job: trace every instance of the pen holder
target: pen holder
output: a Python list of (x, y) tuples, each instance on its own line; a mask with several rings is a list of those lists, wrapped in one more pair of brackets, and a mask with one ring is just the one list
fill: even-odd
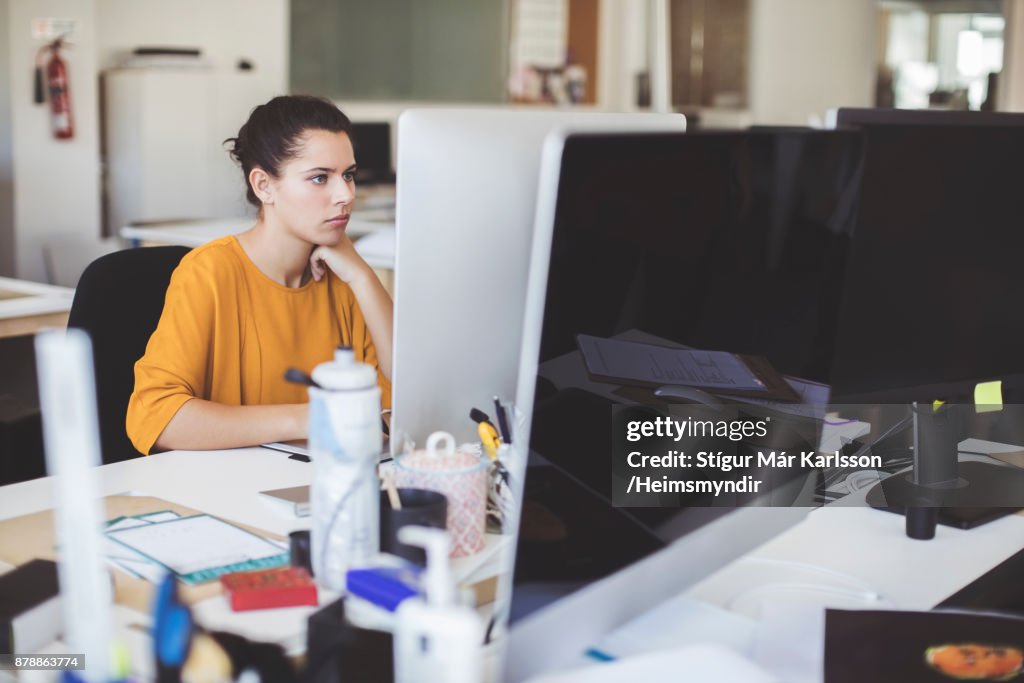
[(453, 436), (445, 432), (435, 432), (428, 438), (426, 448), (398, 456), (395, 461), (395, 484), (402, 488), (416, 488), (437, 491), (448, 498), (447, 529), (451, 539), (451, 557), (461, 557), (477, 553), (484, 547), (487, 495), (488, 461), (474, 453), (456, 450)]
[(401, 528), (407, 526), (422, 526), (446, 530), (447, 522), (447, 496), (434, 490), (399, 488), (397, 494), (401, 505), (400, 509), (393, 508), (386, 493), (381, 493), (380, 530), (380, 550), (402, 558), (422, 567), (426, 566), (426, 554), (423, 548), (408, 545), (398, 540), (398, 533)]

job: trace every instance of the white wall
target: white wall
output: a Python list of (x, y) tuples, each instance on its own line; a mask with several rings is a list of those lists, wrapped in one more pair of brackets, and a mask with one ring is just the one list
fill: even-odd
[(15, 271), (14, 242), (12, 133), (11, 124), (10, 61), (8, 29), (9, 17), (8, 0), (0, 0), (0, 276), (13, 276)]
[[(200, 47), (216, 69), (233, 70), (239, 59), (246, 59), (255, 65), (247, 92), (260, 92), (260, 101), (287, 90), (289, 11), (289, 0), (179, 0), (1, 0), (0, 36), (6, 26), (10, 33), (0, 65), (0, 274), (11, 268), (19, 278), (45, 280), (41, 246), (48, 237), (73, 235), (91, 241), (101, 235), (98, 81), (100, 70), (116, 65), (124, 54), (140, 44)], [(38, 43), (30, 37), (30, 20), (39, 17), (72, 18), (78, 22), (73, 47), (63, 55), (69, 67), (76, 136), (70, 141), (53, 140), (46, 107), (31, 102), (33, 64)], [(255, 102), (240, 105), (233, 134)], [(6, 178), (13, 177), (13, 198), (9, 200), (4, 193)], [(241, 179), (224, 177), (223, 184), (240, 185)], [(10, 102), (10, 124), (3, 116), (8, 97)], [(12, 213), (13, 227), (6, 224), (5, 213)], [(225, 175), (234, 170), (224, 161)]]
[(647, 25), (648, 3), (644, 0), (601, 0), (599, 35), (599, 60), (600, 80), (598, 109), (616, 112), (636, 111), (636, 74), (648, 69), (648, 34)]
[[(223, 140), (235, 135), (254, 107), (288, 90), (289, 0), (97, 0), (99, 69), (103, 70), (120, 66), (133, 49), (140, 46), (197, 47), (213, 70), (212, 88), (202, 100), (175, 100), (170, 91), (163, 93), (165, 102), (158, 105), (159, 95), (136, 102), (141, 120), (132, 123), (137, 134), (156, 131), (153, 120), (195, 121), (197, 116), (207, 120), (180, 129), (181, 150), (197, 148), (192, 175), (180, 167), (169, 171), (159, 167), (183, 155), (172, 153), (153, 163), (135, 164), (141, 186), (152, 186), (165, 174), (182, 181), (166, 183), (163, 201), (145, 202), (139, 197), (121, 195), (126, 186), (111, 184), (108, 230), (114, 235), (124, 226), (120, 216), (138, 219), (208, 218), (246, 214), (243, 177), (222, 147)], [(143, 141), (139, 148), (150, 150), (166, 148), (153, 139)], [(236, 69), (240, 59), (253, 65), (251, 72)], [(201, 175), (204, 179), (202, 192), (190, 191)], [(107, 165), (124, 167), (124, 159)]]
[[(14, 193), (14, 240), (17, 277), (44, 282), (45, 278), (42, 254), (42, 242), (51, 235), (70, 235), (98, 237), (100, 221), (99, 139), (98, 132), (95, 0), (8, 0), (9, 57)], [(75, 133), (73, 140), (57, 140), (52, 137), (48, 105), (37, 105), (32, 102), (33, 68), (38, 42), (32, 39), (30, 31), (31, 19), (42, 17), (67, 18), (77, 21), (74, 44), (63, 56), (68, 68)]]
[(218, 69), (233, 69), (241, 57), (251, 61), (256, 68), (254, 75), (269, 85), (271, 90), (283, 95), (287, 90), (288, 68), (289, 0), (110, 0), (95, 0), (98, 27), (97, 46), (99, 69), (114, 68), (133, 48), (143, 45), (154, 46), (199, 47), (206, 58)]
[(811, 116), (822, 117), (828, 109), (840, 106), (872, 106), (877, 34), (877, 9), (875, 0), (751, 0), (750, 105), (753, 123), (776, 125), (805, 125)]
[(1004, 68), (1000, 77), (998, 98), (1000, 110), (1019, 112), (1024, 112), (1024, 0), (1005, 0), (1004, 11), (1006, 18)]

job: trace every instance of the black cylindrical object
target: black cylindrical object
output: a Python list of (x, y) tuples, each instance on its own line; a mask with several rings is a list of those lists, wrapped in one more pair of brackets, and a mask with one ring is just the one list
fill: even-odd
[(34, 82), (33, 101), (37, 104), (43, 104), (45, 101), (44, 76), (42, 67), (37, 65), (34, 71)]
[(426, 560), (425, 551), (421, 548), (407, 545), (399, 542), (397, 536), (399, 529), (404, 526), (415, 525), (442, 529), (446, 528), (448, 499), (441, 493), (423, 489), (399, 488), (398, 493), (402, 508), (398, 510), (392, 508), (386, 493), (381, 494), (380, 535), (380, 550), (403, 558), (420, 566), (425, 566)]
[(301, 567), (307, 570), (311, 577), (313, 574), (311, 552), (310, 530), (300, 530), (289, 533), (290, 564), (295, 567)]
[(393, 657), (393, 641), (391, 633), (360, 628), (348, 622), (345, 616), (344, 599), (340, 599), (314, 613), (308, 620), (306, 661), (307, 668), (302, 679), (305, 683), (390, 683), (394, 680)]
[(918, 540), (931, 540), (935, 535), (939, 509), (935, 507), (917, 507), (912, 504), (906, 508), (906, 535), (910, 538)]
[(958, 445), (961, 438), (963, 411), (963, 406), (946, 404), (936, 407), (931, 404), (914, 403), (912, 407), (914, 414), (914, 461), (913, 480), (915, 484), (926, 486), (941, 484), (949, 484), (956, 481), (958, 476)]

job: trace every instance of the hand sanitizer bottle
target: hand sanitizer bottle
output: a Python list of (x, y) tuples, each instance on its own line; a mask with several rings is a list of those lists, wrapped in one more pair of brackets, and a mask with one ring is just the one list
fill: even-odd
[(483, 652), (484, 624), (473, 607), (457, 604), (455, 587), (449, 564), (449, 541), (447, 532), (437, 529), (407, 525), (399, 530), (398, 537), (403, 544), (425, 547), (427, 556), (425, 579), (426, 598), (407, 598), (397, 608), (394, 637), (395, 683), (479, 683), (483, 677)]
[(330, 590), (343, 591), (345, 574), (348, 569), (369, 564), (379, 550), (379, 483), (376, 470), (382, 446), (379, 390), (376, 371), (369, 365), (356, 362), (351, 347), (339, 347), (332, 362), (320, 364), (313, 370), (312, 378), (321, 388), (310, 387), (310, 413), (309, 444), (315, 470), (311, 490), (312, 522), (311, 526), (312, 566), (317, 582)]

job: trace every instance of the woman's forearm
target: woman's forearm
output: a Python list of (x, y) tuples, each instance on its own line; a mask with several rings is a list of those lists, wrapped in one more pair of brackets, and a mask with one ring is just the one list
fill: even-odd
[(306, 438), (308, 431), (308, 404), (231, 406), (196, 398), (188, 401), (180, 408), (157, 439), (154, 445), (157, 450), (213, 450), (249, 446), (278, 441)]
[(375, 273), (367, 265), (367, 271), (362, 277), (353, 280), (349, 284), (358, 302), (374, 345), (380, 369), (387, 379), (391, 380), (393, 325), (393, 301)]

